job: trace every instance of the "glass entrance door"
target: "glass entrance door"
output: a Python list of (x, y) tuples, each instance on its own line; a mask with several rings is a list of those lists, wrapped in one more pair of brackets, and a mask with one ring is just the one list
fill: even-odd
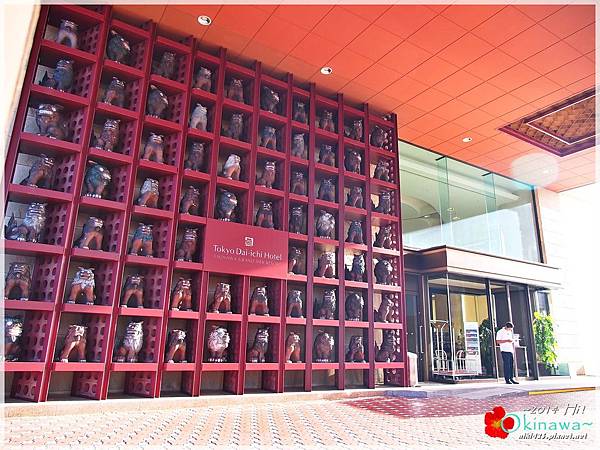
[(465, 278), (444, 276), (438, 277), (429, 277), (428, 286), (431, 307), (430, 322), (432, 340), (431, 345), (431, 371), (434, 376), (455, 378), (494, 377), (493, 352), (494, 339), (488, 302), (486, 283)]
[(420, 294), (421, 280), (419, 276), (407, 274), (405, 283), (406, 287), (405, 297), (406, 311), (406, 321), (407, 351), (417, 355), (417, 372), (418, 380), (425, 380), (424, 361), (425, 351), (424, 320), (423, 307)]
[[(514, 326), (513, 332), (518, 341), (515, 347), (515, 376), (520, 377), (536, 377), (535, 358), (535, 352), (531, 322), (529, 290), (527, 286), (509, 283), (494, 282), (490, 284), (491, 301), (495, 315), (495, 332), (504, 326), (506, 322), (511, 322)], [(499, 347), (496, 345), (496, 358), (498, 369), (498, 379), (504, 377)]]

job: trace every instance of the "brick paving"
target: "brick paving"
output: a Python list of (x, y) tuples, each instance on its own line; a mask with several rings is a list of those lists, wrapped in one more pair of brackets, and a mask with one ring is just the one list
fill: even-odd
[(284, 402), (252, 405), (247, 402), (239, 405), (173, 409), (139, 412), (116, 412), (63, 416), (9, 418), (5, 420), (4, 448), (39, 447), (43, 446), (112, 448), (149, 447), (163, 448), (173, 446), (214, 448), (218, 447), (325, 448), (460, 448), (548, 448), (578, 448), (597, 447), (596, 436), (590, 434), (586, 441), (551, 442), (540, 440), (519, 441), (512, 435), (504, 441), (484, 435), (483, 414), (495, 406), (501, 405), (509, 412), (523, 411), (534, 406), (557, 406), (563, 409), (568, 405), (585, 406), (588, 417), (598, 412), (596, 406), (600, 397), (600, 390), (576, 393), (511, 397), (478, 400), (450, 397), (416, 399), (376, 397), (338, 401), (329, 400)]

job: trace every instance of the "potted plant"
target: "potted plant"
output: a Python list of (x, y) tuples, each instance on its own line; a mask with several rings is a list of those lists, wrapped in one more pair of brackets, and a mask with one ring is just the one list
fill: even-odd
[(552, 375), (556, 373), (557, 363), (556, 365), (557, 356), (556, 349), (557, 345), (557, 341), (554, 334), (554, 324), (551, 316), (534, 312), (533, 328), (538, 365), (540, 371), (540, 375)]
[(493, 364), (492, 360), (493, 350), (493, 345), (495, 345), (493, 332), (492, 331), (492, 326), (489, 318), (482, 321), (479, 327), (479, 334), (481, 353), (481, 358), (483, 367), (485, 370), (485, 376), (492, 376), (493, 372)]

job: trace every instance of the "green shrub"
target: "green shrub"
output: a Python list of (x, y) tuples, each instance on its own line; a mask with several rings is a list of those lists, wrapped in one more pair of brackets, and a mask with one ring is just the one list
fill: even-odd
[(554, 334), (554, 324), (551, 316), (541, 314), (538, 312), (534, 312), (533, 330), (534, 334), (536, 352), (538, 361), (546, 366), (549, 370), (557, 368), (557, 355), (556, 351), (557, 345), (557, 341)]

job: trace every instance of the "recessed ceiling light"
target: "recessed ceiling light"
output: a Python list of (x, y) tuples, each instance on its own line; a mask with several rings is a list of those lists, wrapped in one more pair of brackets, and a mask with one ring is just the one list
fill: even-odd
[(208, 26), (212, 23), (212, 19), (208, 16), (204, 15), (200, 15), (197, 19), (199, 24), (203, 25), (204, 26)]
[(329, 75), (332, 74), (333, 70), (332, 68), (328, 66), (325, 66), (320, 69), (321, 74), (325, 75)]
[(462, 142), (467, 143), (472, 141), (472, 137), (467, 136), (462, 138)]
[(447, 208), (448, 213), (449, 212), (453, 212), (455, 209), (452, 207), (448, 207), (450, 208)]

